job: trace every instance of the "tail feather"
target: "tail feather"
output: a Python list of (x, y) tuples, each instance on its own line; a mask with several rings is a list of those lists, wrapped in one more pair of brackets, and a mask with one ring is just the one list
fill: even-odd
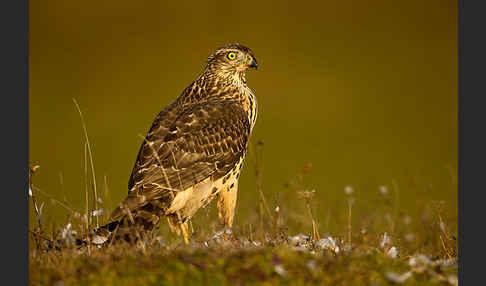
[[(182, 235), (187, 245), (190, 234), (187, 219), (181, 219), (176, 213), (166, 214), (167, 205), (159, 201), (153, 201), (134, 209), (130, 209), (122, 205), (114, 210), (110, 217), (109, 222), (104, 225), (93, 230), (90, 234), (81, 236), (75, 239), (74, 243), (70, 242), (69, 245), (84, 246), (88, 244), (103, 245), (107, 245), (113, 242), (122, 241), (133, 243), (145, 237), (157, 226), (162, 216), (166, 216), (170, 229), (178, 235)], [(60, 241), (56, 244), (59, 247), (66, 246), (65, 241)]]
[(97, 235), (106, 238), (107, 241), (122, 239), (129, 242), (135, 241), (153, 230), (158, 224), (162, 215), (164, 215), (164, 211), (153, 204), (149, 203), (143, 206), (142, 206), (135, 210), (131, 211), (127, 208), (118, 207), (118, 208), (114, 210), (110, 218), (110, 222), (93, 231)]

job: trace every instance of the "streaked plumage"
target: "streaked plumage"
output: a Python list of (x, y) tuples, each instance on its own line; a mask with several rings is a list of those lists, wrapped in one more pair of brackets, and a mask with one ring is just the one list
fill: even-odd
[(187, 222), (199, 208), (204, 207), (216, 197), (219, 217), (224, 226), (232, 227), (238, 186), (239, 175), (243, 164), (250, 135), (257, 117), (257, 105), (256, 98), (246, 84), (245, 73), (249, 67), (257, 68), (257, 64), (252, 51), (248, 48), (238, 44), (232, 44), (218, 49), (209, 57), (203, 73), (192, 83), (188, 86), (176, 100), (164, 108), (156, 117), (139, 151), (128, 185), (128, 196), (112, 214), (110, 218), (110, 223), (98, 229), (97, 233), (108, 236), (121, 226), (135, 226), (142, 230), (151, 230), (159, 221), (162, 216), (166, 216), (172, 229), (178, 233), (182, 232), (187, 243)]

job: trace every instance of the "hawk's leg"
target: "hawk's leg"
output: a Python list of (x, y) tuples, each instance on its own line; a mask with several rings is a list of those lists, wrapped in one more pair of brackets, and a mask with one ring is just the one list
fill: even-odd
[(185, 244), (188, 245), (189, 243), (189, 238), (188, 225), (188, 221), (185, 222), (180, 224), (179, 226), (181, 230), (184, 240)]
[(168, 224), (171, 230), (172, 231), (176, 233), (178, 235), (183, 235), (184, 241), (186, 245), (189, 243), (189, 230), (188, 226), (189, 220), (187, 220), (183, 223), (181, 223), (179, 219), (177, 214), (170, 214), (168, 215), (167, 216)]
[(233, 220), (235, 213), (235, 209), (237, 196), (238, 186), (238, 180), (234, 180), (222, 189), (218, 194), (217, 209), (218, 207), (218, 216), (220, 220), (224, 227), (232, 228)]

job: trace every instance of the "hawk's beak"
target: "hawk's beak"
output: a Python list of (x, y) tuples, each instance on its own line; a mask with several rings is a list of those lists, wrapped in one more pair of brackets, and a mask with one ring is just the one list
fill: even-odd
[(252, 68), (256, 69), (258, 68), (258, 64), (255, 58), (253, 57), (251, 57), (251, 62), (250, 60), (249, 67)]

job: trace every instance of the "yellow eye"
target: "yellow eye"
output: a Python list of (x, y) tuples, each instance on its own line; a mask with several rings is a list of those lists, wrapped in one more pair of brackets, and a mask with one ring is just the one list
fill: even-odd
[(229, 54), (228, 52), (227, 58), (231, 60), (237, 59), (236, 58), (236, 53), (234, 52), (230, 52)]

